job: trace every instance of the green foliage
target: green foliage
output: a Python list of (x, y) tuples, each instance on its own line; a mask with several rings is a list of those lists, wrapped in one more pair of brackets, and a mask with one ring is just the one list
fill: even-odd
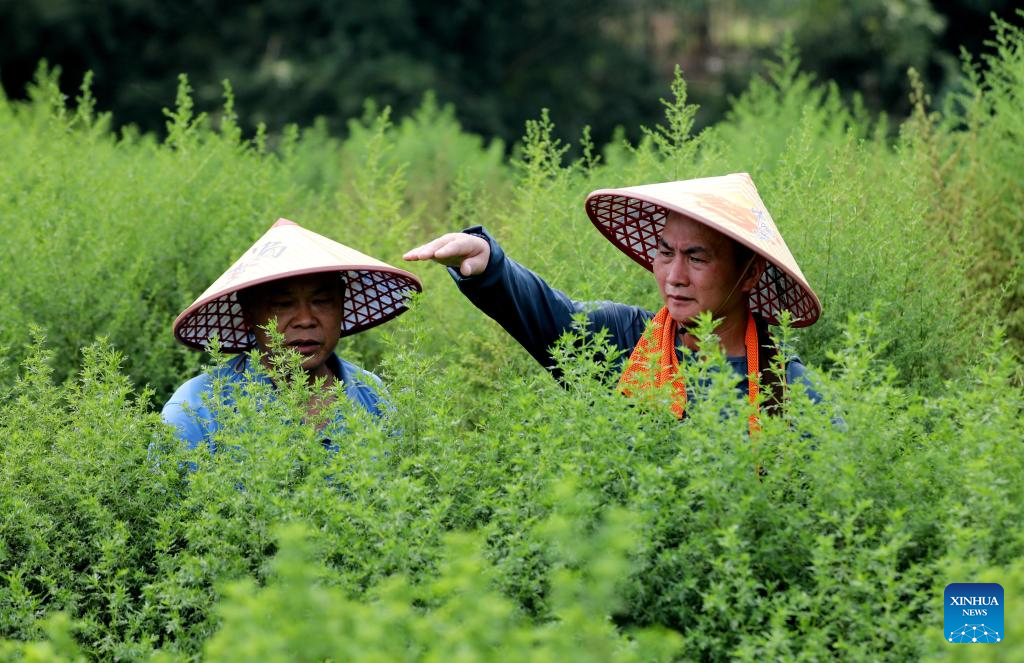
[[(996, 337), (966, 382), (927, 398), (899, 386), (874, 352), (877, 320), (853, 319), (835, 353), (836, 372), (820, 377), (828, 407), (813, 406), (797, 386), (782, 418), (768, 418), (754, 444), (746, 433), (746, 408), (725, 373), (707, 368), (725, 361), (710, 342), (707, 361), (686, 366), (694, 397), (689, 418), (678, 425), (663, 410), (641, 411), (606, 389), (599, 342), (567, 337), (557, 351), (571, 389), (501, 367), (504, 390), (483, 393), (474, 426), (453, 421), (452, 403), (462, 386), (458, 371), (419, 370), (411, 360), (424, 354), (415, 344), (396, 351), (385, 366), (397, 410), (381, 425), (340, 399), (328, 418), (343, 420), (347, 429), (338, 453), (325, 452), (313, 422), (299, 423), (310, 386), (285, 379), (295, 362), (271, 369), (280, 386), (275, 399), (264, 389), (238, 395), (214, 441), (220, 451), (183, 451), (126, 388), (109, 349), (92, 348), (77, 383), (55, 386), (37, 349), (0, 413), (0, 433), (4, 438), (3, 602), (8, 651), (81, 646), (92, 656), (134, 658), (156, 653), (213, 658), (311, 656), (446, 658), (462, 651), (468, 660), (497, 656), (514, 660), (589, 652), (594, 660), (656, 658), (674, 650), (689, 658), (847, 657), (859, 660), (907, 660), (932, 649), (920, 623), (936, 620), (935, 587), (1019, 560), (1024, 542), (1018, 530), (1024, 463), (1014, 451), (1024, 395), (1009, 383), (1014, 365)], [(71, 625), (56, 631), (43, 620), (55, 610), (72, 616)], [(903, 638), (877, 637), (881, 617)], [(682, 639), (646, 629), (673, 628)]]
[[(0, 588), (0, 631), (8, 638), (30, 640), (42, 635), (43, 617), (55, 609), (74, 615), (73, 634), (91, 650), (129, 656), (148, 648), (142, 644), (153, 639), (149, 634), (134, 643), (124, 636), (139, 632), (138, 590), (158, 569), (152, 564), (161, 543), (149, 535), (158, 527), (162, 511), (173, 506), (183, 486), (173, 465), (156, 466), (148, 456), (147, 441), (168, 437), (157, 416), (149, 411), (149, 394), (134, 396), (128, 380), (120, 371), (120, 356), (103, 343), (85, 349), (83, 367), (74, 380), (57, 387), (52, 381), (51, 358), (39, 339), (32, 345), (21, 376), (0, 405), (0, 438), (4, 439), (0, 560), (4, 582)], [(45, 627), (52, 644), (70, 655), (72, 650), (60, 643), (69, 640), (67, 623), (56, 620)]]
[[(422, 105), (409, 116), (402, 119), (384, 139), (388, 142), (384, 164), (392, 168), (405, 164), (406, 196), (411, 208), (418, 211), (418, 232), (442, 231), (441, 224), (456, 183), (462, 175), (468, 186), (467, 193), (475, 197), (502, 195), (506, 179), (503, 166), (504, 146), (500, 140), (495, 140), (486, 145), (480, 137), (464, 132), (455, 118), (455, 111), (452, 105), (439, 106), (434, 93), (424, 95)], [(348, 138), (341, 149), (341, 182), (358, 178), (368, 159), (382, 158), (381, 136), (373, 130), (376, 117), (373, 104), (368, 104), (363, 122), (349, 121)]]
[[(618, 575), (627, 571), (622, 549), (628, 545), (629, 522), (621, 515), (594, 533), (579, 539), (570, 521), (554, 516), (543, 524), (543, 536), (561, 546), (579, 552), (570, 569), (562, 564), (551, 580), (555, 621), (536, 626), (516, 605), (489, 586), (493, 568), (486, 560), (480, 536), (447, 535), (436, 577), (415, 586), (405, 576), (393, 576), (376, 588), (367, 602), (349, 599), (343, 592), (325, 583), (332, 573), (311, 561), (316, 556), (300, 525), (280, 530), (280, 550), (270, 564), (272, 577), (263, 589), (248, 580), (229, 586), (219, 609), (222, 626), (204, 648), (205, 657), (212, 660), (333, 660), (426, 661), (474, 660), (556, 661), (568, 659), (590, 661), (668, 661), (681, 642), (675, 634), (651, 629), (636, 631), (630, 639), (623, 636), (605, 619), (609, 590)], [(571, 508), (575, 495), (565, 492), (565, 506)]]
[[(168, 331), (173, 318), (280, 215), (392, 261), (419, 235), (411, 230), (422, 215), (443, 215), (446, 192), (459, 182), (474, 196), (485, 190), (501, 192), (504, 178), (498, 144), (484, 150), (478, 138), (462, 133), (448, 111), (438, 109), (429, 98), (420, 112), (393, 128), (384, 112), (341, 146), (315, 127), (281, 143), (280, 155), (267, 152), (258, 139), (242, 141), (234, 121), (231, 86), (225, 88), (226, 110), (217, 130), (211, 129), (204, 113), (195, 111), (187, 78), (179, 82), (177, 108), (167, 111), (169, 134), (165, 143), (127, 133), (119, 139), (109, 133), (107, 116), (93, 118), (87, 102), (74, 115), (66, 111), (56, 83), (57, 72), (42, 68), (32, 89), (34, 102), (29, 105), (0, 101), (0, 145), (8, 158), (0, 166), (0, 202), (7, 235), (0, 249), (6, 296), (0, 306), (0, 345), (15, 349), (6, 377), (19, 361), (25, 327), (33, 321), (46, 329), (59, 362), (53, 367), (60, 380), (73, 372), (79, 349), (100, 334), (127, 352), (126, 369), (138, 384), (151, 384), (164, 399), (183, 375), (197, 370), (199, 357), (176, 344)], [(373, 359), (373, 335), (354, 340)], [(90, 98), (86, 82), (82, 99)]]
[[(1022, 122), (1017, 100), (1021, 33), (1003, 25), (1001, 54), (956, 107), (933, 112), (919, 87), (916, 112), (893, 145), (863, 113), (803, 74), (791, 49), (738, 100), (728, 120), (694, 136), (681, 76), (665, 102), (667, 120), (637, 143), (597, 149), (585, 131), (581, 159), (570, 163), (548, 112), (531, 121), (509, 164), (428, 98), (416, 116), (392, 122), (389, 111), (368, 110), (345, 141), (330, 138), (323, 125), (242, 141), (228, 85), (223, 115), (203, 117), (182, 79), (167, 141), (131, 132), (113, 135), (84, 83), (76, 112), (64, 107), (54, 73), (41, 68), (29, 104), (0, 100), (0, 209), (8, 239), (0, 247), (0, 345), (7, 347), (0, 374), (0, 658), (7, 660), (296, 658), (590, 660), (903, 660), (942, 655), (940, 589), (949, 582), (989, 580), (1020, 594), (1024, 468), (1018, 428), (1024, 411), (1018, 319), (996, 319), (1013, 300), (1012, 265), (992, 262), (1021, 243), (998, 227), (1016, 218), (1014, 183), (1024, 156), (1009, 140)], [(555, 348), (561, 386), (459, 294), (442, 268), (417, 264), (426, 292), (400, 320), (343, 342), (339, 353), (382, 374), (393, 409), (379, 422), (340, 396), (317, 420), (305, 417), (311, 392), (292, 356), (265, 369), (276, 384), (213, 396), (221, 425), (210, 448), (184, 449), (152, 411), (202, 359), (173, 344), (171, 320), (278, 216), (286, 216), (389, 261), (439, 231), (485, 223), (510, 254), (574, 296), (658, 306), (651, 278), (591, 229), (580, 207), (590, 189), (749, 169), (825, 309), (821, 322), (798, 335), (787, 325), (778, 334), (808, 362), (825, 402), (815, 406), (801, 385), (791, 385), (784, 408), (751, 438), (748, 415), (705, 319), (701, 360), (683, 366), (691, 401), (683, 423), (660, 406), (640, 407), (608, 389), (613, 358), (604, 338), (569, 332)]]
[(951, 223), (965, 225), (965, 233), (980, 246), (979, 256), (971, 267), (972, 284), (994, 300), (1012, 338), (1024, 344), (1024, 250), (1024, 172), (1020, 167), (1024, 156), (1024, 120), (1019, 111), (1024, 103), (1024, 31), (1004, 21), (996, 21), (994, 42), (997, 52), (984, 58), (986, 68), (982, 71), (965, 55), (967, 73), (965, 91), (957, 100), (958, 110), (950, 113), (950, 120), (960, 130), (952, 134), (949, 145), (940, 154), (944, 163), (935, 176), (947, 178), (947, 197), (956, 216), (948, 218)]

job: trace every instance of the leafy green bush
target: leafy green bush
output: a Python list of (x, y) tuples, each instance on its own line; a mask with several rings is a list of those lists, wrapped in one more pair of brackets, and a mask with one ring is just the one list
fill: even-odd
[[(366, 602), (348, 599), (343, 592), (323, 584), (330, 570), (312, 565), (300, 528), (282, 531), (280, 550), (271, 564), (273, 579), (260, 590), (250, 580), (230, 586), (218, 609), (223, 625), (203, 649), (209, 659), (288, 660), (496, 660), (536, 660), (645, 661), (668, 660), (681, 644), (677, 635), (652, 629), (637, 631), (627, 640), (606, 618), (617, 576), (629, 570), (622, 556), (630, 542), (628, 521), (618, 518), (588, 537), (574, 530), (575, 520), (553, 516), (543, 524), (543, 536), (570, 552), (570, 565), (561, 564), (552, 575), (552, 607), (556, 621), (534, 625), (515, 604), (488, 586), (492, 568), (485, 559), (481, 537), (448, 535), (436, 577), (415, 587), (400, 575), (383, 582)], [(572, 507), (574, 495), (568, 492), (565, 504)]]
[[(5, 237), (0, 256), (8, 296), (0, 304), (0, 344), (15, 352), (4, 376), (9, 381), (18, 362), (27, 323), (44, 326), (61, 361), (54, 368), (60, 378), (73, 374), (79, 349), (101, 334), (127, 353), (126, 368), (137, 384), (151, 384), (165, 398), (184, 375), (197, 371), (200, 356), (177, 345), (169, 332), (171, 321), (280, 215), (394, 262), (418, 234), (413, 231), (425, 209), (442, 214), (444, 192), (461, 177), (475, 193), (486, 187), (502, 191), (500, 144), (484, 150), (478, 138), (461, 133), (448, 110), (439, 110), (428, 100), (416, 116), (393, 128), (384, 112), (340, 146), (317, 128), (302, 133), (293, 127), (279, 139), (276, 153), (267, 152), (265, 135), (243, 142), (235, 123), (230, 87), (226, 89), (226, 111), (217, 131), (192, 105), (188, 83), (182, 78), (177, 109), (168, 116), (169, 136), (164, 144), (128, 133), (118, 138), (108, 132), (109, 117), (94, 115), (87, 80), (75, 112), (66, 111), (53, 73), (41, 68), (29, 106), (0, 100), (0, 145), (7, 156), (0, 168), (0, 209), (4, 209)], [(352, 341), (374, 359), (372, 335)]]
[[(986, 172), (1019, 172), (1020, 151), (996, 144), (1021, 121), (1014, 90), (995, 84), (1019, 65), (1019, 48), (1010, 45), (975, 87), (964, 115), (931, 114), (919, 90), (919, 109), (891, 146), (877, 125), (801, 74), (792, 53), (737, 101), (729, 120), (695, 136), (681, 78), (666, 105), (666, 121), (636, 145), (614, 144), (599, 152), (584, 134), (580, 160), (567, 164), (547, 113), (530, 122), (513, 160), (505, 165), (428, 102), (418, 117), (392, 126), (386, 112), (362, 121), (346, 144), (330, 141), (320, 129), (289, 130), (270, 151), (266, 135), (240, 139), (228, 90), (224, 120), (215, 131), (192, 107), (184, 80), (165, 144), (130, 132), (113, 137), (92, 109), (87, 84), (74, 112), (57, 96), (53, 73), (41, 72), (30, 104), (0, 103), (0, 204), (9, 240), (0, 245), (0, 343), (9, 347), (0, 378), (0, 657), (6, 660), (295, 658), (522, 659), (806, 659), (903, 660), (942, 655), (939, 595), (949, 581), (990, 580), (1019, 595), (1024, 466), (1018, 429), (1024, 410), (1015, 318), (1002, 329), (992, 312), (1009, 301), (976, 266), (1010, 241), (992, 233), (1007, 218), (981, 202), (1013, 200), (1012, 173), (988, 184)], [(203, 358), (172, 343), (172, 318), (277, 216), (286, 216), (390, 261), (434, 232), (483, 222), (517, 258), (574, 296), (657, 306), (652, 280), (588, 227), (581, 204), (590, 189), (749, 169), (826, 309), (822, 322), (798, 335), (784, 326), (779, 336), (807, 360), (825, 402), (817, 406), (794, 384), (786, 408), (751, 439), (747, 416), (718, 351), (684, 368), (693, 399), (681, 424), (662, 408), (639, 407), (609, 390), (605, 341), (570, 332), (554, 350), (565, 382), (561, 386), (459, 295), (442, 268), (422, 266), (425, 294), (396, 322), (344, 341), (339, 352), (382, 374), (395, 409), (378, 422), (340, 397), (324, 418), (345, 423), (331, 451), (304, 412), (310, 388), (287, 361), (270, 369), (279, 387), (237, 394), (210, 449), (184, 450), (152, 410)], [(1020, 32), (1004, 26), (1004, 43), (1020, 44)], [(428, 172), (438, 153), (456, 155)]]
[[(798, 387), (783, 417), (765, 420), (763, 432), (753, 443), (746, 433), (747, 404), (734, 398), (732, 380), (708, 368), (725, 361), (719, 354), (686, 368), (695, 394), (689, 418), (679, 425), (664, 410), (643, 411), (607, 391), (603, 366), (589, 358), (599, 347), (568, 336), (557, 351), (572, 388), (499, 369), (506, 389), (483, 393), (472, 427), (453, 420), (461, 372), (416, 366), (421, 347), (398, 348), (385, 365), (397, 409), (382, 426), (339, 399), (348, 432), (340, 452), (326, 452), (313, 425), (299, 425), (308, 386), (279, 377), (278, 399), (256, 391), (243, 396), (215, 439), (219, 452), (183, 451), (141, 403), (131, 398), (110, 350), (91, 349), (78, 382), (59, 388), (48, 378), (38, 349), (0, 413), (0, 434), (5, 439), (2, 537), (5, 586), (0, 592), (5, 635), (27, 643), (44, 637), (52, 610), (68, 613), (75, 642), (93, 656), (138, 658), (154, 653), (227, 657), (247, 642), (253, 658), (283, 652), (445, 655), (463, 648), (472, 659), (493, 652), (513, 658), (585, 647), (598, 659), (671, 651), (702, 659), (848, 656), (859, 660), (906, 660), (931, 649), (919, 624), (939, 619), (934, 592), (953, 577), (1012, 564), (1024, 550), (1024, 538), (1015, 527), (1024, 498), (1024, 462), (1015, 451), (1024, 395), (1009, 383), (1014, 365), (997, 337), (965, 382), (928, 398), (896, 385), (894, 370), (878, 363), (872, 336), (878, 323), (864, 317), (848, 324), (833, 374), (820, 376), (828, 406), (813, 406)], [(663, 636), (635, 630), (666, 626), (681, 634), (681, 650)], [(303, 544), (277, 527), (300, 522)], [(306, 633), (320, 623), (330, 632), (312, 644)], [(875, 632), (882, 619), (893, 628), (881, 637)], [(448, 533), (475, 530), (469, 539)]]
[(995, 304), (1018, 349), (1024, 348), (1024, 261), (1024, 147), (1024, 122), (1020, 110), (1024, 105), (1024, 30), (997, 19), (995, 27), (996, 52), (984, 58), (985, 69), (967, 59), (965, 89), (955, 110), (950, 110), (945, 121), (953, 130), (946, 129), (948, 145), (937, 156), (943, 159), (933, 171), (933, 177), (945, 179), (946, 194), (942, 197), (949, 212), (941, 220), (955, 227), (962, 224), (962, 232), (981, 247), (976, 260), (970, 267), (971, 284), (981, 293), (982, 304)]

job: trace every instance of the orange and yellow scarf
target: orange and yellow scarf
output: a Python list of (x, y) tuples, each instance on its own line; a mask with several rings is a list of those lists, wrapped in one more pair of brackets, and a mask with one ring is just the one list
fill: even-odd
[[(678, 376), (679, 363), (676, 351), (677, 323), (670, 316), (667, 307), (663, 307), (656, 315), (630, 355), (618, 385), (619, 390), (628, 396), (633, 396), (652, 387), (651, 382), (642, 378), (654, 372), (649, 363), (657, 358), (658, 370), (654, 377), (654, 388), (660, 387), (671, 380), (673, 398), (671, 407), (678, 419), (683, 417), (687, 400), (686, 389), (683, 379)], [(753, 314), (749, 312), (745, 336), (746, 355), (748, 371), (748, 391), (750, 402), (755, 404), (759, 391), (757, 379), (759, 368), (758, 337)], [(761, 429), (756, 411), (749, 419), (749, 427), (752, 434)]]

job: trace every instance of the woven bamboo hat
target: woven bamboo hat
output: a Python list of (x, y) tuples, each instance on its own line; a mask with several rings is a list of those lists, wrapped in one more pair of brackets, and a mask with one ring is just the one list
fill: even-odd
[(337, 272), (345, 285), (341, 336), (351, 335), (385, 322), (407, 310), (406, 303), (411, 294), (422, 290), (421, 282), (415, 276), (306, 229), (291, 221), (281, 218), (191, 305), (176, 318), (173, 327), (175, 336), (181, 343), (202, 350), (214, 335), (218, 336), (224, 352), (242, 352), (255, 347), (255, 339), (244, 319), (237, 293), (251, 286), (300, 275)]
[(673, 211), (704, 224), (753, 250), (768, 261), (767, 267), (749, 295), (750, 310), (772, 324), (777, 324), (782, 310), (790, 310), (795, 327), (809, 326), (817, 320), (821, 311), (820, 301), (808, 283), (765, 207), (749, 174), (737, 173), (729, 175), (615, 189), (603, 189), (592, 192), (586, 199), (586, 210), (591, 220), (604, 236), (630, 257), (648, 270), (653, 270), (653, 262), (668, 213)]

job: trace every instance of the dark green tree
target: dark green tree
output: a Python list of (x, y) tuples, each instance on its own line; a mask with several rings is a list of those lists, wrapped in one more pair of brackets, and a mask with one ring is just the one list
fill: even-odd
[(332, 127), (341, 131), (347, 118), (359, 115), (366, 97), (391, 106), (400, 115), (418, 105), (425, 90), (434, 89), (442, 101), (454, 101), (463, 124), (472, 131), (514, 139), (521, 134), (523, 123), (547, 106), (565, 134), (578, 137), (583, 118), (593, 118), (596, 138), (607, 138), (616, 124), (632, 125), (657, 113), (657, 92), (663, 86), (631, 35), (618, 27), (632, 14), (629, 0), (519, 0), (514, 2), (379, 0), (375, 2), (274, 0), (253, 4), (214, 0), (185, 0), (175, 3), (135, 0), (79, 3), (61, 0), (5, 1), (0, 12), (0, 43), (6, 44), (0, 63), (0, 79), (9, 95), (20, 95), (41, 57), (62, 68), (69, 95), (86, 70), (95, 71), (95, 92), (100, 106), (114, 110), (116, 121), (137, 123), (144, 129), (160, 130), (159, 109), (172, 101), (177, 73), (188, 72), (200, 107), (217, 107), (223, 78), (231, 79), (243, 118), (251, 127), (262, 120), (273, 130), (288, 122), (310, 123), (316, 116), (327, 116)]

